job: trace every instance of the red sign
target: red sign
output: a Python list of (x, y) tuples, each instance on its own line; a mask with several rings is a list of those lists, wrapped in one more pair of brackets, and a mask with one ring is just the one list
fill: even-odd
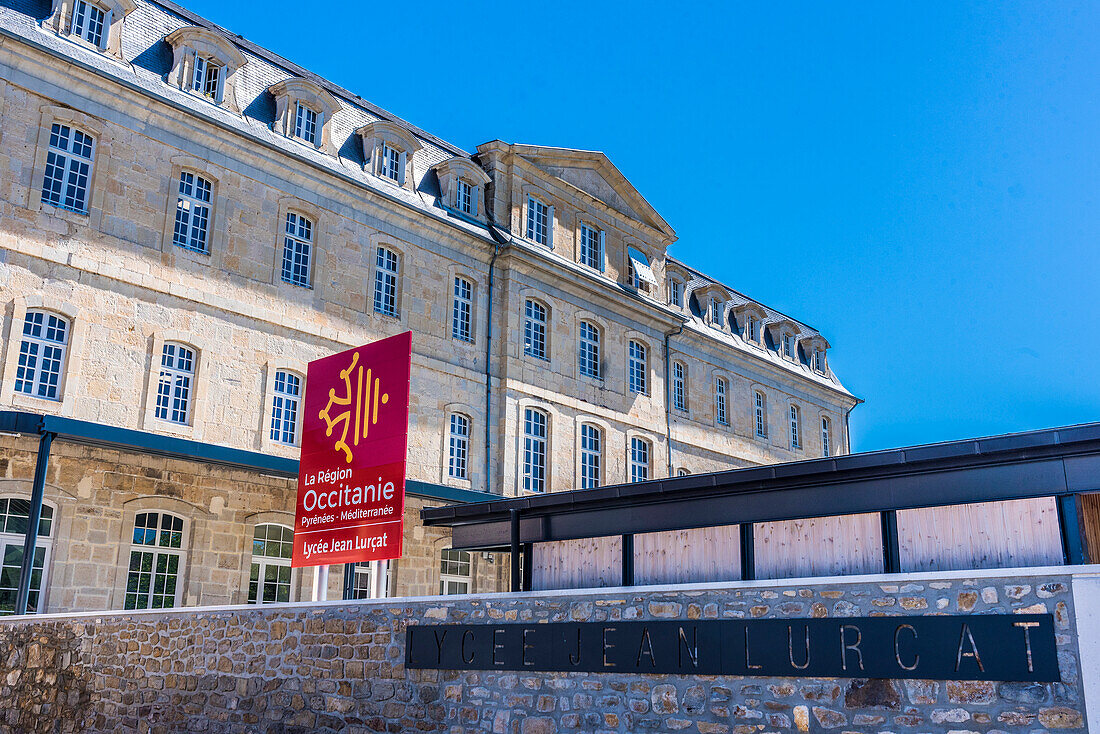
[(299, 471), (292, 567), (300, 567), (397, 558), (401, 556), (411, 360), (411, 331), (314, 361), (308, 365), (303, 418), (302, 448)]

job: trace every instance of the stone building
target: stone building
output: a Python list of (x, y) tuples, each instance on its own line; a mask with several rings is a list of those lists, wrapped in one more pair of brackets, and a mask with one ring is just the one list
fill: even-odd
[[(50, 611), (232, 603), (301, 597), (312, 574), (292, 573), (283, 555), (293, 518), (293, 471), (307, 362), (336, 351), (411, 329), (414, 345), (405, 557), (389, 566), (347, 570), (350, 594), (373, 596), (503, 589), (506, 558), (449, 551), (449, 531), (420, 525), (421, 506), (580, 488), (847, 453), (847, 415), (857, 402), (828, 367), (828, 342), (813, 328), (768, 308), (667, 254), (677, 235), (603, 153), (490, 142), (470, 154), (170, 2), (137, 0), (0, 0), (0, 411), (73, 421), (52, 448), (33, 602)], [(5, 546), (0, 602), (9, 606), (36, 457), (32, 435), (0, 435), (0, 540)]]

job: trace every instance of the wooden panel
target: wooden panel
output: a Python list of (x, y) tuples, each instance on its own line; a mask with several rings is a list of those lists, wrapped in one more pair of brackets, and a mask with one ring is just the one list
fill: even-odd
[(621, 536), (540, 543), (533, 544), (532, 559), (532, 590), (572, 589), (619, 586), (621, 582), (622, 565)]
[(898, 521), (901, 571), (982, 569), (1053, 565), (1062, 565), (1063, 559), (1057, 511), (1054, 498), (1039, 498), (898, 511)]
[(1079, 495), (1082, 518), (1082, 528), (1088, 555), (1090, 563), (1100, 563), (1100, 494), (1092, 493)]
[(754, 526), (756, 575), (760, 579), (860, 574), (883, 572), (880, 515), (876, 513), (823, 517), (790, 521), (759, 523)]
[(641, 534), (635, 535), (635, 564), (634, 577), (636, 585), (740, 580), (740, 537), (738, 525)]

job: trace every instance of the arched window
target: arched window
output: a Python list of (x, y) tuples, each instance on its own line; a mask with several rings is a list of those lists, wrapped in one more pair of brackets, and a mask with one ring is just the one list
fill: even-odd
[(189, 424), (193, 397), (193, 382), (195, 371), (195, 352), (190, 348), (179, 343), (167, 342), (163, 347), (155, 412), (155, 418), (183, 425)]
[(41, 202), (81, 214), (88, 214), (88, 196), (95, 151), (95, 141), (94, 137), (80, 129), (59, 123), (53, 123), (51, 130), (41, 196)]
[(651, 447), (649, 441), (639, 437), (632, 437), (630, 443), (630, 454), (629, 458), (630, 482), (637, 482), (648, 481), (650, 474), (650, 469)]
[(168, 513), (156, 512), (143, 512), (136, 515), (133, 532), (124, 605), (125, 609), (145, 609), (170, 608), (178, 605), (181, 570), (184, 564), (183, 519)]
[(729, 425), (728, 414), (728, 383), (726, 379), (718, 376), (715, 380), (715, 412), (716, 422), (721, 425)]
[[(14, 612), (24, 553), (24, 541), (28, 528), (30, 501), (25, 498), (0, 498), (0, 548), (2, 552), (0, 572), (0, 615)], [(43, 504), (38, 529), (38, 536), (33, 557), (27, 609), (28, 613), (41, 613), (44, 609), (44, 582), (52, 547), (52, 528), (54, 516), (53, 508)]]
[(253, 539), (248, 598), (248, 604), (258, 604), (290, 601), (292, 568), (291, 563), (293, 540), (293, 531), (287, 527), (275, 524), (256, 525)]
[(763, 438), (767, 436), (767, 426), (766, 399), (764, 393), (760, 391), (754, 391), (754, 406), (755, 428), (755, 436)]
[(59, 400), (61, 379), (64, 372), (70, 329), (67, 319), (53, 313), (37, 310), (27, 312), (24, 320), (14, 390), (20, 393), (50, 400)]
[(791, 404), (789, 408), (790, 430), (790, 437), (791, 449), (800, 449), (802, 444), (801, 429), (801, 416), (800, 409), (797, 405)]
[(440, 594), (447, 595), (469, 593), (472, 574), (472, 561), (470, 552), (446, 549), (441, 552), (440, 577)]
[(176, 245), (185, 249), (203, 254), (209, 254), (209, 230), (213, 184), (207, 179), (189, 171), (182, 171), (179, 183), (173, 240)]
[(584, 423), (580, 427), (580, 469), (581, 489), (593, 489), (601, 486), (602, 472), (602, 430), (597, 426), (592, 424)]
[(544, 492), (546, 488), (546, 468), (547, 456), (548, 416), (542, 411), (532, 408), (528, 408), (524, 410), (523, 474), (522, 472), (523, 489), (527, 491)]
[(646, 346), (639, 342), (631, 340), (628, 346), (628, 385), (631, 392), (644, 395), (648, 393), (648, 363)]
[(547, 309), (538, 302), (528, 299), (525, 303), (524, 334), (524, 353), (529, 356), (544, 360), (548, 359), (547, 354), (546, 334), (547, 324)]
[(581, 321), (579, 327), (578, 362), (579, 373), (583, 376), (599, 379), (601, 378), (600, 356), (600, 332), (598, 326), (586, 321)]
[(831, 447), (832, 443), (831, 438), (831, 425), (830, 420), (827, 416), (822, 416), (821, 421), (821, 432), (822, 454), (825, 458), (831, 455)]
[(310, 275), (314, 234), (314, 223), (308, 218), (296, 212), (290, 211), (286, 215), (282, 267), (282, 281), (302, 287), (311, 287), (311, 279)]
[(688, 469), (680, 467), (677, 471), (677, 477), (683, 477), (688, 476), (692, 473)]
[(448, 465), (448, 473), (450, 477), (460, 479), (468, 479), (468, 459), (470, 424), (470, 418), (460, 413), (451, 413), (449, 423), (448, 450), (449, 454)]
[(686, 366), (681, 362), (673, 362), (672, 390), (672, 399), (673, 407), (682, 411), (687, 411), (686, 386)]
[(299, 413), (299, 405), (301, 397), (301, 377), (291, 372), (279, 370), (275, 374), (274, 394), (273, 398), (270, 433), (270, 439), (277, 443), (292, 446), (297, 444)]
[(376, 265), (374, 295), (374, 311), (382, 315), (394, 317), (398, 316), (398, 295), (399, 255), (394, 251), (384, 247), (378, 247), (376, 254)]

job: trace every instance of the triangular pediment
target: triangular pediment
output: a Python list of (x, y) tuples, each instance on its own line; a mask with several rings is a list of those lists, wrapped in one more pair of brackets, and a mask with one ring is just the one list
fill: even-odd
[(581, 190), (626, 216), (660, 231), (671, 240), (676, 240), (675, 232), (607, 157), (602, 152), (537, 146), (515, 145), (513, 151), (541, 170)]

